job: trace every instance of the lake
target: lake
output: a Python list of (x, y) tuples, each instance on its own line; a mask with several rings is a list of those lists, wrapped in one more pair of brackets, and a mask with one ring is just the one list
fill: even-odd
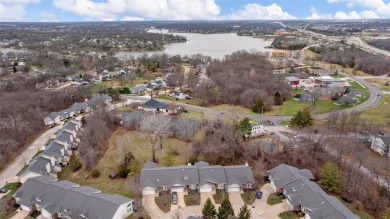
[[(137, 52), (117, 52), (116, 57), (123, 59), (131, 58), (132, 56), (137, 57), (146, 53), (150, 56), (151, 55), (165, 52), (170, 55), (179, 55), (183, 56), (187, 55), (190, 56), (196, 54), (201, 54), (209, 56), (215, 59), (221, 59), (227, 55), (240, 50), (246, 50), (250, 52), (271, 52), (273, 49), (263, 48), (271, 45), (272, 41), (244, 36), (239, 36), (235, 33), (221, 34), (208, 34), (186, 33), (173, 33), (171, 34), (184, 36), (187, 38), (187, 42), (183, 43), (173, 43), (165, 45), (165, 51)], [(168, 33), (168, 30), (160, 30), (152, 29), (147, 32)]]

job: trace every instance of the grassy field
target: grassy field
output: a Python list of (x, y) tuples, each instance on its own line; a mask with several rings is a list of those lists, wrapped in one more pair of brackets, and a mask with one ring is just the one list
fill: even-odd
[[(99, 170), (101, 173), (100, 177), (96, 178), (89, 177), (90, 173), (83, 168), (73, 174), (68, 167), (63, 168), (62, 172), (58, 174), (58, 178), (62, 180), (66, 179), (81, 185), (88, 185), (99, 189), (108, 193), (115, 193), (126, 196), (131, 198), (135, 198), (138, 191), (138, 186), (135, 182), (134, 178), (111, 180), (108, 176), (113, 173), (117, 173), (118, 167), (121, 159), (118, 159), (119, 153), (117, 149), (118, 139), (124, 139), (123, 142), (126, 142), (126, 149), (132, 152), (138, 162), (142, 165), (147, 162), (151, 161), (151, 150), (146, 135), (135, 131), (127, 131), (122, 129), (115, 131), (109, 140), (109, 148), (97, 164), (95, 168)], [(186, 164), (190, 153), (191, 144), (186, 144), (181, 140), (170, 138), (165, 138), (163, 141), (163, 148), (156, 151), (156, 156), (159, 161), (161, 166), (164, 162), (164, 159), (173, 152), (179, 154), (176, 156), (171, 156), (173, 165), (181, 165)]]
[(328, 63), (324, 62), (314, 61), (315, 65), (324, 68), (337, 70), (338, 72), (347, 74), (351, 75), (362, 76), (372, 76), (367, 74), (362, 71), (354, 71), (354, 69), (350, 68), (344, 68), (340, 65)]
[(18, 188), (18, 183), (9, 183), (2, 187), (10, 191), (6, 195), (0, 199), (0, 219), (8, 219), (12, 217), (12, 216), (16, 214), (16, 211), (6, 214), (5, 210), (8, 202), (12, 199), (12, 195), (15, 193)]
[(177, 100), (173, 98), (166, 95), (159, 95), (159, 99), (171, 101), (180, 103), (184, 104), (195, 105), (193, 106), (198, 106), (199, 100), (195, 98), (182, 100)]
[(381, 127), (386, 128), (390, 131), (390, 109), (389, 111), (390, 103), (390, 95), (383, 95), (383, 99), (381, 103), (377, 107), (373, 108), (370, 109), (362, 113), (362, 118), (367, 119), (365, 120), (370, 121), (384, 126)]
[(219, 105), (208, 107), (211, 109), (220, 111), (224, 111), (232, 113), (246, 114), (255, 115), (259, 115), (255, 113), (250, 109), (244, 107), (231, 105), (225, 104), (221, 104), (223, 105)]
[(390, 87), (389, 86), (385, 86), (387, 82), (389, 82), (390, 80), (389, 79), (381, 78), (376, 78), (374, 79), (364, 79), (367, 81), (385, 91), (390, 91)]

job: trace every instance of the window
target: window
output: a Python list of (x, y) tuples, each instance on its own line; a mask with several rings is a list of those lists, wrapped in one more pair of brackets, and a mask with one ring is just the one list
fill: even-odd
[(252, 183), (251, 185), (251, 183), (247, 183), (246, 186), (246, 188), (251, 188)]
[(168, 187), (167, 186), (163, 186), (163, 191), (167, 191), (168, 189)]
[(127, 212), (132, 212), (132, 208), (130, 206), (127, 210)]

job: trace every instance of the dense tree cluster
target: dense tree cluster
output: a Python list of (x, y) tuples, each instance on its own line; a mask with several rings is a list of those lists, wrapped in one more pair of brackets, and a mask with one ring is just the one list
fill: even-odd
[(368, 41), (368, 44), (377, 48), (384, 50), (390, 51), (390, 40), (388, 39), (374, 39), (376, 40), (372, 40)]
[(203, 105), (218, 104), (227, 104), (240, 105), (248, 108), (252, 108), (258, 100), (262, 100), (264, 104), (264, 111), (271, 109), (274, 104), (274, 96), (278, 91), (283, 101), (290, 99), (291, 95), (291, 88), (284, 83), (283, 78), (273, 75), (273, 65), (267, 60), (265, 56), (260, 53), (249, 53), (245, 51), (239, 51), (225, 57), (223, 61), (217, 60), (212, 61), (208, 67), (207, 72), (211, 80), (202, 80), (195, 90), (195, 95), (201, 100)]
[(17, 86), (12, 92), (9, 92), (5, 89), (0, 90), (0, 169), (5, 166), (6, 163), (14, 158), (24, 147), (29, 142), (41, 132), (46, 129), (43, 120), (45, 116), (54, 111), (60, 111), (69, 107), (74, 103), (83, 101), (91, 95), (89, 90), (83, 90), (85, 87), (78, 89), (71, 89), (66, 92), (60, 91), (38, 91), (26, 89), (21, 91)]
[(368, 74), (376, 75), (380, 75), (389, 74), (390, 71), (389, 58), (382, 56), (369, 53), (359, 49), (352, 46), (351, 48), (340, 51), (337, 49), (326, 49), (322, 47), (314, 47), (310, 49), (317, 54), (313, 60), (318, 60), (336, 64), (340, 65), (344, 67), (354, 68), (355, 70), (359, 70), (363, 71)]

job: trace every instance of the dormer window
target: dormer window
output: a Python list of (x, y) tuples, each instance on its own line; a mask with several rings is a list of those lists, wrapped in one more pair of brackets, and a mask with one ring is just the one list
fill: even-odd
[(40, 202), (44, 199), (42, 198), (36, 198), (37, 203), (38, 202)]
[(189, 179), (188, 175), (187, 177), (186, 175), (184, 178), (185, 181), (188, 181)]
[(158, 177), (156, 181), (159, 182), (160, 182), (160, 179)]

